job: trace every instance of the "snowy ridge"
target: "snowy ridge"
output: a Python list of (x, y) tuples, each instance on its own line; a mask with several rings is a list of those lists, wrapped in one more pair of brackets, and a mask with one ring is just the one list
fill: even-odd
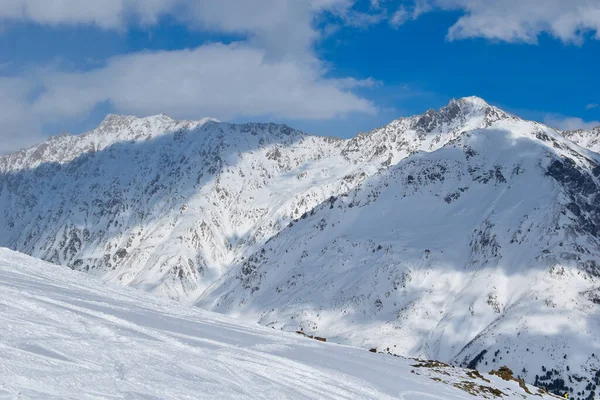
[(374, 130), (366, 134), (359, 135), (349, 140), (344, 150), (344, 154), (355, 153), (358, 159), (363, 162), (372, 162), (375, 156), (383, 154), (387, 156), (385, 166), (394, 165), (402, 159), (419, 151), (434, 151), (454, 139), (464, 131), (487, 127), (503, 120), (512, 120), (517, 118), (495, 107), (489, 105), (482, 99), (475, 97), (469, 97), (456, 100), (452, 99), (448, 105), (438, 110), (429, 109), (425, 114), (396, 120), (382, 128)]
[(54, 163), (63, 164), (70, 161), (83, 154), (97, 152), (117, 143), (148, 140), (163, 134), (193, 129), (210, 122), (219, 122), (208, 117), (198, 121), (176, 121), (164, 114), (143, 118), (137, 118), (133, 116), (122, 116), (109, 114), (96, 129), (81, 135), (73, 135), (65, 134), (54, 137), (43, 143), (0, 158), (0, 172), (16, 171), (22, 169), (38, 167), (41, 163)]
[(598, 127), (588, 130), (583, 130), (563, 131), (562, 134), (569, 139), (574, 142), (581, 146), (596, 152), (600, 152), (600, 127)]
[(226, 317), (187, 307), (133, 290), (111, 285), (0, 247), (0, 318), (3, 328), (0, 332), (0, 372), (0, 398), (31, 399), (98, 399), (121, 398), (150, 399), (270, 399), (275, 398), (312, 399), (438, 399), (451, 400), (468, 399), (477, 393), (481, 398), (538, 399), (551, 397), (539, 395), (536, 387), (526, 387), (530, 394), (516, 382), (503, 380), (495, 376), (476, 376), (459, 369), (440, 366), (423, 367), (426, 363), (372, 353), (359, 349), (305, 339), (298, 335), (241, 323)]

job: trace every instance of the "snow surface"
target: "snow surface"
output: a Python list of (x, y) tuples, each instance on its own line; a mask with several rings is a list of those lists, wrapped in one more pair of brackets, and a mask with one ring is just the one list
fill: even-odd
[[(474, 397), (452, 385), (467, 382), (497, 387), (510, 399), (542, 398), (526, 394), (517, 384), (490, 377), (491, 383), (469, 377), (462, 370), (450, 368), (443, 374), (410, 366), (417, 361), (367, 352), (366, 350), (325, 343), (255, 325), (244, 324), (227, 317), (188, 307), (135, 290), (113, 285), (0, 247), (0, 399), (260, 399), (265, 398), (316, 399), (400, 399), (407, 400), (470, 399)], [(446, 383), (431, 380), (438, 375), (444, 377)], [(535, 394), (536, 388), (528, 387)]]

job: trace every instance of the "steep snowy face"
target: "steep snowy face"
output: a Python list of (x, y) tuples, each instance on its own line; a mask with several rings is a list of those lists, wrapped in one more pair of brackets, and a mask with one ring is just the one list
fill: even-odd
[(93, 273), (115, 281), (140, 287), (176, 299), (193, 298), (225, 268), (237, 249), (252, 247), (279, 230), (281, 222), (298, 216), (338, 190), (346, 190), (362, 178), (358, 174), (340, 182), (330, 190), (326, 189), (354, 168), (345, 169), (340, 156), (339, 168), (331, 169), (323, 162), (335, 147), (335, 140), (307, 136), (286, 126), (269, 124), (228, 125), (208, 120), (196, 122), (177, 122), (163, 116), (142, 119), (109, 116), (98, 129), (80, 137), (64, 136), (1, 160), (0, 201), (3, 212), (0, 218), (0, 243), (43, 259)]
[(288, 330), (301, 330), (359, 346), (383, 348), (395, 353), (439, 359), (488, 371), (506, 364), (529, 382), (546, 386), (560, 394), (571, 387), (573, 398), (587, 398), (599, 383), (600, 345), (597, 334), (600, 330), (600, 156), (575, 145), (544, 125), (508, 118), (484, 128), (464, 132), (435, 152), (415, 154), (345, 195), (333, 197), (266, 243), (264, 247), (253, 255), (236, 260), (237, 266), (202, 296), (199, 306)]
[(600, 152), (600, 127), (598, 127), (588, 130), (577, 130), (567, 131), (561, 132), (564, 136), (581, 146), (596, 152)]
[(227, 124), (209, 119), (198, 121), (176, 121), (164, 115), (142, 118), (109, 115), (97, 129), (79, 136), (59, 136), (32, 148), (0, 158), (0, 244), (43, 259), (182, 301), (193, 301), (228, 269), (235, 259), (252, 253), (287, 225), (330, 197), (347, 193), (369, 177), (417, 151), (431, 151), (447, 143), (464, 130), (487, 126), (498, 121), (513, 118), (475, 97), (452, 101), (448, 106), (421, 116), (400, 119), (381, 129), (346, 140), (309, 136), (286, 126), (270, 124)]

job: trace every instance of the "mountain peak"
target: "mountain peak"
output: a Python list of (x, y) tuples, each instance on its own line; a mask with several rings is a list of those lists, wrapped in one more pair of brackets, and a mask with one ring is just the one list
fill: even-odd
[(443, 114), (449, 114), (454, 117), (470, 115), (475, 115), (482, 116), (490, 112), (490, 110), (497, 109), (489, 104), (481, 98), (473, 96), (456, 99), (452, 98), (447, 105), (436, 112)]
[(437, 110), (430, 109), (425, 113), (415, 117), (413, 129), (430, 134), (444, 134), (480, 128), (489, 126), (495, 122), (500, 120), (514, 118), (510, 114), (490, 105), (484, 99), (474, 96), (457, 99), (451, 99), (447, 105)]
[(159, 114), (153, 115), (145, 117), (139, 117), (131, 115), (107, 114), (106, 116), (100, 124), (99, 127), (125, 123), (129, 123), (133, 121), (139, 120), (146, 121), (152, 121), (171, 122), (176, 121), (171, 117), (163, 112)]
[(144, 117), (139, 117), (131, 115), (109, 114), (106, 116), (98, 126), (97, 129), (103, 130), (107, 128), (121, 128), (125, 125), (128, 125), (136, 123), (141, 124), (157, 124), (161, 125), (163, 124), (186, 123), (197, 123), (197, 125), (203, 125), (210, 122), (215, 122), (217, 123), (222, 122), (217, 119), (209, 117), (205, 117), (195, 121), (187, 120), (177, 120), (165, 113), (161, 113)]
[(490, 107), (490, 105), (483, 99), (479, 97), (475, 96), (467, 96), (469, 97), (464, 97), (457, 99), (451, 99), (450, 103), (466, 104), (474, 106), (483, 107)]
[(126, 123), (130, 123), (138, 118), (137, 117), (129, 115), (130, 116), (115, 114), (107, 114), (106, 116), (99, 125), (98, 129), (106, 128), (117, 125), (121, 125)]

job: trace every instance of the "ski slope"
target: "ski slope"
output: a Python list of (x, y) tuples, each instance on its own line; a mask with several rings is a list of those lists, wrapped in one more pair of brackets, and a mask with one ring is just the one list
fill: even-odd
[[(107, 284), (88, 276), (5, 249), (0, 250), (0, 399), (254, 399), (279, 398), (440, 400), (473, 399), (472, 388), (484, 388), (477, 398), (495, 398), (488, 390), (499, 389), (508, 399), (549, 398), (527, 393), (515, 382), (489, 376), (485, 379), (466, 376), (466, 371), (454, 367), (418, 368), (415, 361), (345, 346), (319, 342), (299, 335), (241, 323), (227, 317), (188, 307), (129, 288)], [(537, 389), (529, 386), (531, 393), (537, 393)]]

